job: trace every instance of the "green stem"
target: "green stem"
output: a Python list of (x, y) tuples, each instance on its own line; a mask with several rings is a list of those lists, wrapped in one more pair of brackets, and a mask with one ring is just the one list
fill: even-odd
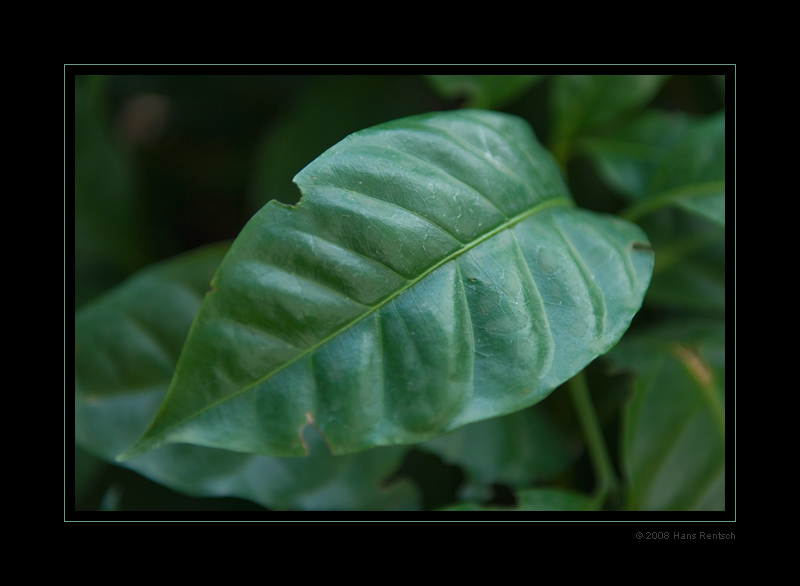
[(571, 379), (567, 383), (581, 426), (595, 475), (595, 488), (593, 496), (593, 502), (594, 508), (599, 508), (608, 496), (617, 493), (618, 484), (595, 411), (590, 398), (584, 372), (582, 371)]

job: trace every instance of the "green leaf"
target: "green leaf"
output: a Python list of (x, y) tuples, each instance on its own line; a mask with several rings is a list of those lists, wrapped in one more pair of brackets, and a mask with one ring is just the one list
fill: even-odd
[(677, 144), (652, 179), (649, 190), (653, 198), (674, 198), (678, 206), (723, 226), (725, 222), (725, 112), (723, 111), (699, 123), (684, 140)]
[[(170, 381), (190, 325), (201, 305), (204, 294), (208, 291), (211, 278), (228, 248), (228, 243), (197, 250), (190, 254), (152, 265), (138, 272), (122, 284), (88, 303), (75, 314), (76, 341), (75, 356), (75, 404), (94, 404), (113, 396), (144, 395)], [(105, 425), (115, 429), (121, 422), (106, 421)]]
[[(76, 313), (75, 443), (108, 462), (144, 432), (165, 396), (185, 338), (214, 273), (228, 247), (219, 245), (194, 251), (144, 269), (114, 289), (90, 302)], [(384, 488), (383, 481), (399, 467), (406, 452), (404, 447), (386, 447), (342, 457), (331, 457), (323, 439), (311, 428), (303, 436), (311, 451), (310, 457), (274, 459), (194, 445), (170, 444), (123, 465), (178, 492), (198, 496), (233, 496), (247, 499), (272, 509), (296, 508), (314, 510), (389, 510), (418, 508), (418, 497), (409, 482), (396, 482)]]
[(301, 431), (309, 423), (318, 429), (335, 455), (382, 445), (418, 443), (448, 433), (468, 423), (513, 412), (538, 402), (620, 339), (640, 305), (651, 275), (653, 258), (644, 233), (632, 223), (575, 208), (555, 163), (522, 119), (500, 113), (466, 110), (409, 117), (355, 133), (324, 153), (294, 178), (303, 195), (295, 208), (270, 201), (246, 224), (219, 269), (189, 334), (167, 397), (146, 435), (120, 459), (132, 458), (169, 442), (184, 442), (273, 456), (305, 455)]
[(75, 76), (75, 304), (76, 308), (100, 292), (111, 287), (145, 261), (137, 239), (133, 162), (114, 139), (110, 122), (111, 116), (108, 106), (108, 78), (104, 76)]
[(622, 466), (628, 481), (628, 508), (639, 510), (725, 510), (725, 454), (724, 371), (725, 351), (723, 322), (694, 321), (661, 326), (625, 339), (607, 357), (621, 369), (636, 372), (634, 399), (624, 412), (622, 451)]
[(254, 154), (254, 172), (251, 182), (248, 206), (253, 213), (273, 198), (283, 203), (295, 204), (300, 195), (292, 182), (293, 176), (311, 160), (331, 145), (353, 132), (381, 122), (422, 111), (430, 98), (426, 88), (418, 87), (419, 95), (409, 91), (410, 80), (398, 75), (359, 75), (353, 76), (313, 76), (291, 101), (290, 105), (274, 122), (267, 125)]
[(461, 503), (440, 509), (444, 511), (507, 511), (511, 512), (520, 511), (578, 511), (591, 510), (593, 506), (591, 498), (587, 495), (572, 490), (540, 488), (542, 489), (529, 489), (520, 491), (516, 496), (518, 501), (516, 505), (511, 507), (484, 505), (469, 502)]
[(580, 451), (580, 445), (555, 423), (544, 408), (544, 402), (530, 408), (502, 417), (494, 418), (469, 424), (448, 435), (421, 444), (416, 447), (436, 453), (444, 462), (461, 466), (465, 473), (468, 482), (460, 491), (462, 498), (486, 497), (492, 484), (502, 484), (512, 487), (523, 487), (551, 479), (566, 469), (577, 457)]
[(651, 180), (671, 149), (680, 141), (686, 137), (693, 124), (698, 123), (692, 116), (682, 112), (670, 112), (654, 109), (642, 113), (629, 123), (612, 129), (602, 135), (583, 139), (581, 143), (582, 150), (592, 158), (601, 176), (610, 187), (631, 201), (640, 200), (649, 194)]
[(448, 99), (465, 98), (464, 108), (477, 108), (496, 109), (515, 99), (544, 77), (541, 75), (427, 75), (426, 78), (433, 88), (442, 96)]
[(569, 150), (569, 143), (577, 137), (586, 135), (619, 120), (623, 116), (640, 110), (650, 102), (668, 78), (664, 75), (563, 75), (555, 77), (551, 106), (555, 120), (554, 135), (554, 142), (560, 149)]
[(664, 206), (674, 205), (724, 227), (725, 220), (725, 111), (697, 120), (684, 115), (654, 111), (642, 116), (630, 125), (600, 138), (583, 141), (584, 146), (597, 162), (600, 171), (610, 185), (637, 202), (622, 215), (634, 221)]
[(713, 315), (725, 315), (725, 231), (723, 227), (673, 206), (659, 210), (641, 219), (640, 224), (649, 237), (656, 256), (652, 280), (645, 301), (646, 306)]

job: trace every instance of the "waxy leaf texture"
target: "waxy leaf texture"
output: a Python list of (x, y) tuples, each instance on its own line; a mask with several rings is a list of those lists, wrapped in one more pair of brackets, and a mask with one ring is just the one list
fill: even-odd
[(357, 132), (326, 151), (294, 178), (303, 196), (295, 207), (270, 201), (245, 226), (218, 269), (189, 334), (167, 397), (147, 433), (119, 459), (133, 458), (164, 443), (183, 442), (271, 456), (305, 455), (302, 429), (313, 424), (334, 454), (352, 453), (380, 445), (411, 444), (438, 437), (471, 422), (511, 413), (536, 403), (617, 342), (640, 307), (652, 273), (653, 255), (643, 231), (627, 221), (575, 208), (557, 165), (525, 121), (510, 115), (477, 109), (412, 116)]

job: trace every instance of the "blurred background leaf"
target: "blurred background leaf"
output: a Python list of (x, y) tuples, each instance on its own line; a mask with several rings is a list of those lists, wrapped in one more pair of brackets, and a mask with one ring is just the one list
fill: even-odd
[(439, 509), (445, 511), (503, 511), (512, 512), (535, 511), (551, 511), (555, 512), (568, 511), (579, 511), (590, 510), (593, 502), (589, 496), (572, 490), (556, 489), (529, 489), (520, 491), (516, 496), (516, 504), (512, 506), (482, 505), (470, 502), (461, 503)]
[(602, 135), (586, 138), (580, 142), (581, 151), (593, 157), (602, 178), (612, 188), (631, 201), (640, 200), (648, 195), (652, 179), (672, 148), (680, 141), (686, 137), (692, 125), (697, 122), (696, 118), (684, 112), (672, 112), (654, 109), (650, 109), (626, 124), (617, 126)]
[(664, 208), (642, 219), (639, 223), (648, 235), (655, 253), (655, 263), (652, 282), (645, 298), (645, 308), (658, 309), (709, 317), (723, 317), (725, 310), (726, 258), (725, 229), (698, 216), (676, 208)]
[(720, 511), (725, 509), (725, 342), (723, 322), (692, 320), (661, 325), (624, 338), (606, 357), (621, 369), (634, 373), (635, 399), (626, 407), (621, 448), (623, 468), (628, 481), (628, 508), (638, 510), (689, 510)]
[(552, 148), (557, 159), (565, 166), (577, 139), (603, 130), (613, 124), (618, 124), (633, 114), (638, 113), (651, 102), (669, 77), (665, 75), (560, 75), (555, 78), (552, 94), (551, 106), (555, 122), (552, 140)]
[(550, 415), (545, 404), (541, 403), (532, 407), (507, 416), (477, 422), (463, 427), (448, 435), (421, 444), (417, 447), (435, 453), (446, 462), (460, 466), (466, 474), (466, 480), (461, 486), (459, 497), (464, 500), (486, 501), (492, 497), (491, 485), (499, 484), (514, 488), (523, 488), (555, 478), (576, 460), (581, 448), (579, 439), (568, 434)]
[(725, 111), (700, 119), (692, 119), (685, 115), (667, 113), (651, 110), (627, 125), (600, 138), (584, 139), (581, 145), (594, 159), (602, 176), (609, 186), (637, 204), (624, 212), (625, 217), (634, 220), (666, 205), (674, 205), (723, 226), (725, 219)]
[(112, 135), (110, 106), (108, 98), (109, 77), (105, 76), (76, 77), (75, 95), (75, 307), (116, 283), (145, 262), (139, 249), (138, 217), (134, 195), (135, 173), (133, 162)]
[(300, 192), (292, 183), (293, 176), (329, 148), (353, 132), (387, 121), (440, 108), (442, 104), (431, 95), (420, 79), (413, 76), (332, 76), (313, 76), (302, 87), (280, 117), (263, 128), (254, 155), (252, 180), (249, 190), (249, 208), (254, 212), (272, 198), (293, 205), (299, 198)]
[(426, 79), (437, 94), (446, 99), (456, 103), (465, 108), (500, 109), (506, 106), (542, 79), (544, 75), (426, 75)]

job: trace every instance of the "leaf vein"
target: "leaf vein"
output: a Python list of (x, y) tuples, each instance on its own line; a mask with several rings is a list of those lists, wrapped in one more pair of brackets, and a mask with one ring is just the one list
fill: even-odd
[(409, 281), (406, 278), (387, 265), (371, 257), (365, 255), (348, 247), (342, 246), (342, 244), (322, 237), (316, 234), (300, 229), (295, 226), (289, 226), (287, 229), (316, 238), (339, 249), (360, 257), (378, 265), (392, 272), (404, 281)]
[(327, 290), (344, 299), (355, 303), (364, 307), (371, 307), (353, 299), (341, 292), (336, 290), (331, 287), (312, 278), (295, 272), (291, 272), (280, 266), (270, 262), (260, 259), (253, 259), (252, 262), (275, 269), (285, 274), (290, 276), (318, 286)]
[[(479, 155), (499, 171), (507, 175), (511, 175), (517, 179), (520, 183), (528, 188), (533, 193), (535, 193), (533, 186), (524, 179), (514, 170), (503, 163), (491, 157), (486, 157), (486, 153), (477, 148), (471, 143), (467, 141), (462, 137), (445, 129), (427, 126), (423, 123), (414, 125), (446, 135), (452, 140), (467, 150)], [(478, 123), (483, 129), (487, 128), (505, 138), (507, 137), (495, 129), (482, 124)], [(499, 207), (495, 204), (479, 191), (472, 188), (488, 201), (499, 211)], [(531, 156), (526, 157), (533, 163), (535, 162)], [(506, 218), (508, 216), (501, 211)], [(533, 166), (539, 167), (539, 164)], [(512, 144), (511, 140), (508, 144)]]
[(432, 220), (414, 211), (391, 202), (369, 194), (348, 189), (336, 186), (329, 186), (335, 189), (358, 196), (360, 196), (392, 207), (406, 213), (413, 215), (435, 227), (445, 234), (449, 236), (458, 243), (463, 246), (465, 243), (460, 240), (447, 230)]

